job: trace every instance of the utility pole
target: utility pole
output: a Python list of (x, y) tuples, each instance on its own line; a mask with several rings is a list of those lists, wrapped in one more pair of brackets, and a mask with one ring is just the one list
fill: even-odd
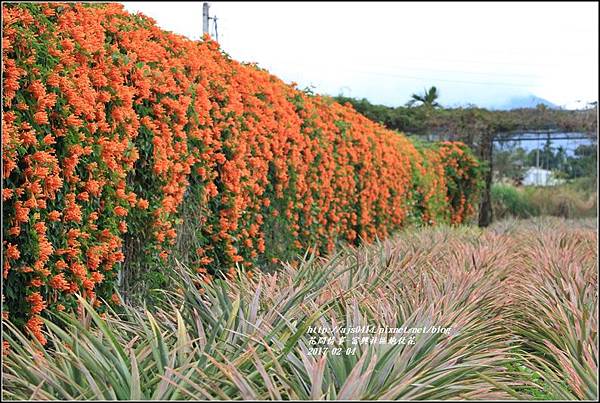
[(493, 151), (494, 133), (487, 131), (482, 133), (479, 148), (479, 157), (484, 161), (488, 163), (488, 166), (483, 178), (484, 182), (484, 187), (481, 198), (479, 208), (479, 216), (478, 225), (481, 227), (486, 227), (490, 225), (493, 219), (493, 212), (491, 196), (491, 190), (493, 178)]
[(203, 35), (205, 34), (209, 34), (209, 18), (210, 20), (209, 13), (209, 5), (206, 1), (203, 4)]
[(210, 20), (213, 20), (214, 26), (215, 36), (218, 43), (218, 40), (217, 17), (210, 17), (209, 12), (209, 3), (205, 2), (203, 4), (203, 35), (210, 35), (210, 30), (209, 26), (210, 24)]

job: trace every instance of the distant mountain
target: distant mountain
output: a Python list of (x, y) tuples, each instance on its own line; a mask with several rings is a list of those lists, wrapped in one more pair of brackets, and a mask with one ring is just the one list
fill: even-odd
[(520, 108), (535, 108), (537, 105), (542, 104), (549, 108), (558, 108), (558, 106), (547, 100), (533, 95), (527, 95), (525, 96), (518, 96), (510, 98), (507, 102), (494, 106), (494, 109), (504, 110), (508, 110)]

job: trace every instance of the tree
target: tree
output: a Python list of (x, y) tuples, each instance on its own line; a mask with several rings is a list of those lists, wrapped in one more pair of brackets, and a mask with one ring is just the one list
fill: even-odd
[(436, 87), (432, 86), (429, 90), (425, 89), (422, 95), (417, 94), (413, 94), (410, 101), (408, 101), (407, 106), (414, 106), (417, 102), (424, 106), (432, 108), (440, 107), (441, 105), (436, 101), (439, 97), (439, 93)]
[(497, 177), (497, 180), (509, 179), (516, 183), (520, 182), (524, 176), (527, 156), (527, 152), (521, 147), (514, 147), (501, 148), (499, 147), (494, 147), (493, 153), (494, 165), (494, 172)]
[(566, 152), (565, 148), (563, 146), (559, 146), (555, 155), (554, 156), (554, 165), (553, 169), (563, 172), (565, 172), (566, 168), (567, 155)]
[(591, 144), (589, 145), (579, 145), (574, 151), (574, 155), (567, 158), (566, 166), (566, 170), (569, 178), (585, 177), (584, 176), (596, 178), (597, 176), (597, 144)]

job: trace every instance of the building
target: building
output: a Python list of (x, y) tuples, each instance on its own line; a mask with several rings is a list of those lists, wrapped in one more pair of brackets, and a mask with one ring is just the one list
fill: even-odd
[(555, 178), (552, 171), (540, 168), (532, 167), (525, 172), (522, 182), (523, 186), (552, 186), (557, 185), (564, 182), (564, 180)]

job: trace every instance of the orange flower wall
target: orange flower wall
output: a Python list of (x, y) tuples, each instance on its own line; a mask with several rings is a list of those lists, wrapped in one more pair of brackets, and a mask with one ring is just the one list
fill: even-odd
[(388, 130), (328, 98), (302, 92), (253, 65), (243, 65), (225, 56), (210, 38), (197, 42), (160, 30), (150, 18), (126, 13), (120, 4), (19, 4), (3, 6), (3, 117), (2, 121), (3, 199), (3, 264), (5, 315), (29, 329), (43, 342), (41, 315), (47, 310), (76, 309), (74, 293), (81, 293), (102, 309), (101, 299), (111, 301), (116, 279), (124, 258), (124, 237), (147, 233), (146, 254), (165, 260), (174, 244), (182, 203), (192, 203), (197, 209), (196, 223), (201, 237), (194, 264), (197, 271), (227, 271), (239, 264), (249, 268), (283, 258), (278, 253), (282, 241), (294, 252), (315, 246), (322, 254), (332, 250), (338, 242), (369, 241), (386, 235), (407, 224), (460, 223), (472, 212), (477, 188), (477, 163), (465, 146), (454, 142), (416, 148), (405, 136)]

